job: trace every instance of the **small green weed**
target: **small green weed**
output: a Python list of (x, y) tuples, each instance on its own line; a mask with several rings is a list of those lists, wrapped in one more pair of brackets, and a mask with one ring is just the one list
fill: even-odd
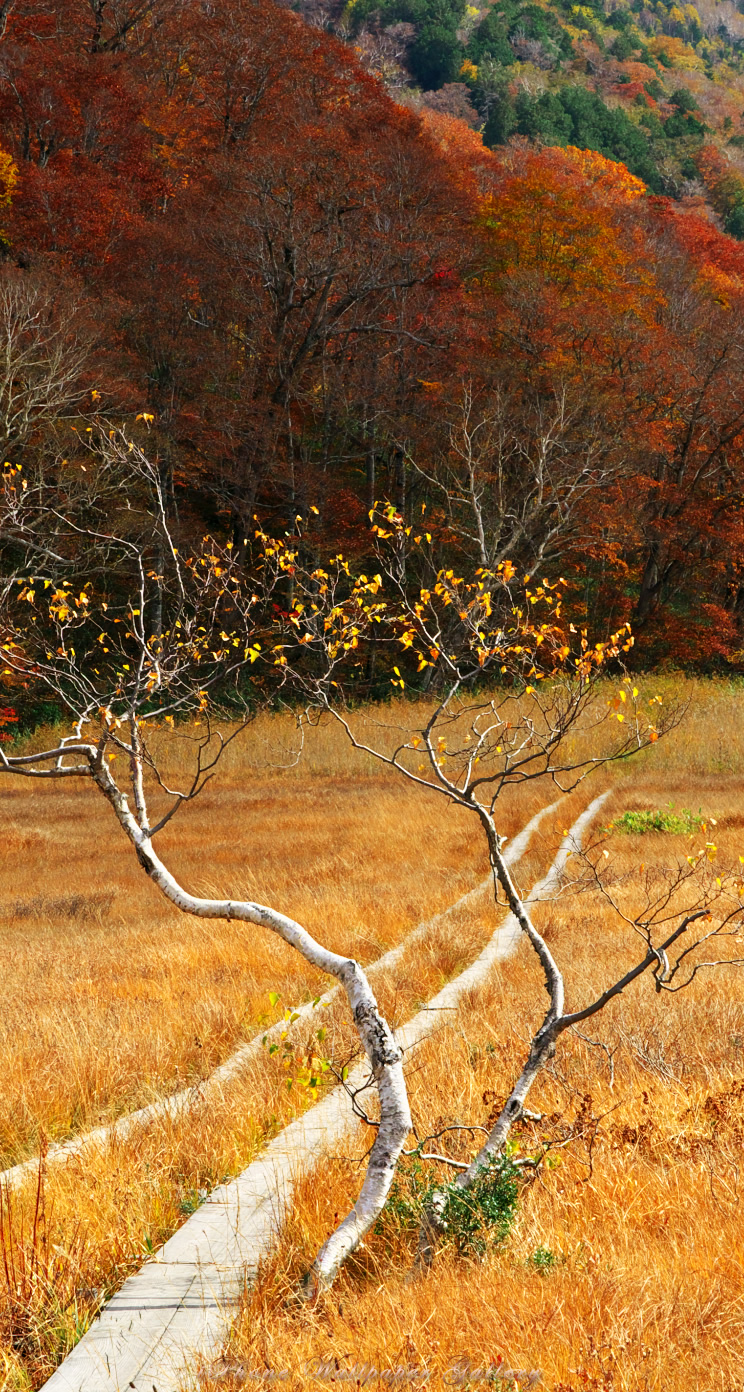
[(649, 832), (662, 832), (677, 835), (691, 835), (704, 827), (704, 820), (701, 808), (697, 815), (686, 809), (681, 809), (678, 813), (674, 811), (674, 806), (671, 802), (666, 809), (627, 811), (613, 821), (608, 829), (624, 834), (637, 835)]
[(562, 1260), (561, 1256), (548, 1247), (540, 1246), (528, 1257), (527, 1264), (534, 1270), (540, 1273), (545, 1274), (555, 1268)]
[(430, 1172), (418, 1156), (401, 1158), (384, 1210), (375, 1226), (375, 1232), (381, 1235), (389, 1232), (391, 1228), (399, 1234), (418, 1231), (423, 1211), (434, 1189)]
[[(281, 1064), (288, 1070), (295, 1069), (294, 1076), (289, 1077), (286, 1083), (287, 1089), (291, 1091), (294, 1082), (307, 1091), (313, 1101), (317, 1100), (319, 1087), (322, 1081), (322, 1075), (332, 1070), (331, 1060), (315, 1052), (312, 1046), (301, 1050), (288, 1040), (289, 1027), (300, 1018), (299, 1012), (285, 1007), (283, 1023), (288, 1027), (280, 1033), (280, 1043), (269, 1043), (268, 1031), (262, 1038), (262, 1045), (268, 1049), (268, 1054), (272, 1056), (282, 1050)], [(269, 998), (272, 1011), (281, 999), (277, 992), (270, 992)], [(326, 1037), (327, 1032), (324, 1027), (316, 1031), (316, 1038), (322, 1044)], [(342, 1068), (340, 1075), (344, 1081), (349, 1068)], [(312, 1002), (315, 1007), (320, 1003), (321, 997), (317, 995)], [(325, 1007), (330, 1003), (324, 1002)]]
[(210, 1190), (203, 1188), (189, 1188), (185, 1192), (179, 1206), (181, 1213), (186, 1216), (192, 1216), (204, 1202), (208, 1196)]

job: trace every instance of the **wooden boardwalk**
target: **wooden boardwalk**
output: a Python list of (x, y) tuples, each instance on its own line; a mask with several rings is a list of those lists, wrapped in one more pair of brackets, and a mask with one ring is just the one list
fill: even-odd
[[(239, 1177), (213, 1191), (203, 1205), (139, 1272), (127, 1280), (45, 1386), (48, 1392), (171, 1392), (188, 1387), (200, 1360), (215, 1358), (222, 1349), (243, 1290), (270, 1251), (291, 1200), (294, 1183), (328, 1147), (352, 1133), (358, 1125), (348, 1094), (339, 1087), (283, 1130)], [(396, 1034), (407, 1053), (441, 1025), (443, 1012), (456, 1009), (462, 995), (485, 980), (493, 966), (516, 950), (521, 930), (510, 913), (496, 930), (478, 959), (447, 985)], [(568, 857), (608, 796), (605, 792), (588, 806), (567, 834), (547, 875), (531, 891), (530, 902), (551, 898), (558, 887)], [(509, 847), (509, 863), (516, 863), (544, 810)], [(348, 1076), (351, 1087), (361, 1085), (368, 1073), (362, 1063)]]

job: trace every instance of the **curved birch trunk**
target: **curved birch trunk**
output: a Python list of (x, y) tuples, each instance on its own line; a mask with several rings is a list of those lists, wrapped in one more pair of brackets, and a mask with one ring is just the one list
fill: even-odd
[[(513, 1124), (522, 1116), (524, 1105), (533, 1082), (555, 1052), (555, 1040), (561, 1029), (546, 1029), (545, 1023), (532, 1042), (527, 1061), (485, 1142), (467, 1169), (459, 1172), (453, 1182), (459, 1188), (466, 1189), (475, 1181), (488, 1160), (502, 1152)], [(421, 1221), (415, 1267), (425, 1267), (431, 1265), (437, 1245), (445, 1233), (444, 1211), (447, 1198), (442, 1191), (435, 1191)]]
[[(534, 950), (543, 969), (549, 1006), (541, 1025), (533, 1037), (525, 1064), (483, 1145), (467, 1169), (459, 1172), (453, 1183), (459, 1188), (466, 1189), (475, 1181), (485, 1164), (503, 1150), (512, 1127), (521, 1117), (528, 1094), (536, 1078), (555, 1052), (556, 1040), (573, 1018), (564, 1014), (565, 997), (563, 976), (544, 939), (535, 926), (510, 874), (508, 863), (501, 850), (502, 841), (497, 832), (492, 818), (485, 808), (479, 807), (478, 812), (487, 836), (490, 860), (495, 879), (501, 887), (511, 910)], [(438, 1190), (433, 1194), (421, 1223), (416, 1261), (417, 1267), (430, 1265), (438, 1241), (444, 1233), (445, 1194)], [(569, 853), (580, 845), (581, 835), (609, 794), (605, 793), (593, 800), (566, 836), (546, 878), (539, 888), (541, 898), (550, 885), (558, 887)]]
[[(503, 1150), (513, 1124), (520, 1118), (530, 1089), (545, 1064), (555, 1052), (555, 1041), (560, 1030), (563, 1002), (563, 983), (562, 976), (541, 936), (536, 930), (511, 878), (499, 846), (499, 839), (491, 823), (487, 828), (493, 870), (506, 895), (511, 910), (535, 949), (546, 972), (546, 984), (551, 1002), (542, 1024), (532, 1040), (527, 1060), (519, 1076), (483, 1145), (467, 1170), (460, 1171), (453, 1182), (459, 1188), (466, 1189), (473, 1183), (488, 1160)], [(416, 1262), (416, 1268), (431, 1265), (437, 1245), (445, 1233), (444, 1211), (446, 1200), (443, 1191), (435, 1191), (424, 1214), (420, 1228)]]
[[(271, 930), (299, 952), (313, 966), (335, 977), (343, 986), (379, 1093), (380, 1121), (358, 1202), (320, 1250), (306, 1282), (308, 1294), (330, 1286), (346, 1258), (354, 1251), (382, 1211), (392, 1183), (399, 1155), (412, 1126), (400, 1049), (387, 1022), (381, 1014), (364, 970), (355, 960), (338, 955), (321, 946), (299, 923), (267, 906), (253, 902), (201, 898), (186, 892), (156, 854), (147, 825), (143, 826), (130, 810), (127, 795), (122, 793), (101, 757), (92, 762), (92, 778), (113, 808), (119, 822), (134, 847), (140, 864), (167, 899), (184, 913), (198, 917), (252, 923)], [(135, 770), (135, 797), (141, 815), (144, 811), (144, 800)]]

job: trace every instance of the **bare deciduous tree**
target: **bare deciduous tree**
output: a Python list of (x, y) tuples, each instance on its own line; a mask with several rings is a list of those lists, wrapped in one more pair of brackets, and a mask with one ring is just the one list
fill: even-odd
[[(100, 429), (53, 476), (24, 489), (21, 470), (6, 471), (0, 540), (7, 567), (0, 600), (0, 629), (5, 670), (17, 680), (44, 685), (73, 719), (72, 733), (33, 753), (0, 749), (0, 772), (27, 778), (90, 781), (109, 806), (148, 876), (169, 901), (185, 913), (266, 927), (343, 984), (377, 1090), (380, 1114), (361, 1192), (353, 1208), (320, 1250), (310, 1274), (310, 1289), (328, 1286), (384, 1207), (411, 1124), (401, 1052), (358, 963), (328, 950), (295, 921), (265, 904), (197, 896), (180, 884), (155, 850), (154, 838), (211, 780), (226, 742), (247, 726), (245, 678), (253, 673), (255, 701), (279, 692), (303, 697), (310, 720), (323, 715), (341, 723), (351, 743), (428, 792), (434, 791), (475, 817), (485, 837), (497, 899), (503, 896), (542, 966), (550, 1003), (509, 1097), (480, 1150), (456, 1182), (466, 1188), (504, 1145), (530, 1090), (565, 1030), (596, 1014), (643, 973), (653, 974), (658, 991), (679, 989), (711, 962), (699, 954), (712, 943), (717, 961), (742, 908), (737, 898), (715, 922), (711, 911), (725, 891), (697, 885), (698, 899), (679, 904), (696, 884), (683, 874), (634, 926), (644, 942), (637, 962), (590, 1001), (567, 1010), (562, 969), (538, 928), (504, 856), (499, 803), (508, 790), (541, 777), (569, 792), (594, 770), (646, 747), (675, 725), (681, 713), (644, 700), (629, 679), (615, 680), (609, 698), (598, 682), (633, 643), (627, 628), (594, 645), (562, 620), (562, 584), (543, 583), (517, 594), (512, 561), (472, 565), (464, 577), (439, 560), (438, 538), (408, 525), (392, 505), (372, 516), (377, 549), (374, 573), (357, 573), (339, 556), (327, 569), (304, 565), (301, 538), (273, 539), (259, 530), (252, 561), (209, 538), (190, 551), (176, 545), (158, 470), (143, 447), (116, 430)], [(386, 661), (394, 687), (404, 691), (411, 674), (434, 674), (428, 699), (414, 704), (406, 728), (382, 721), (376, 739), (361, 735), (346, 696), (363, 696), (371, 646)], [(193, 773), (186, 785), (172, 785), (154, 727), (163, 730), (185, 715), (201, 721), (185, 733), (193, 748)], [(228, 692), (245, 714), (225, 737), (213, 729), (210, 712)], [(430, 1254), (440, 1215), (435, 1202), (422, 1237), (422, 1255)], [(97, 557), (90, 581), (81, 576)]]
[[(147, 875), (169, 901), (186, 914), (252, 925), (275, 933), (317, 968), (341, 982), (380, 1097), (380, 1123), (360, 1198), (320, 1252), (315, 1269), (320, 1284), (330, 1281), (344, 1258), (355, 1248), (383, 1207), (411, 1123), (400, 1051), (359, 962), (328, 950), (301, 925), (272, 907), (253, 902), (199, 897), (182, 886), (160, 858), (153, 840), (183, 806), (196, 798), (212, 777), (226, 745), (250, 723), (240, 679), (258, 663), (269, 690), (283, 674), (272, 650), (272, 596), (287, 572), (281, 555), (276, 566), (250, 569), (230, 545), (221, 549), (209, 538), (191, 555), (175, 546), (156, 467), (143, 449), (117, 431), (104, 429), (60, 469), (64, 476), (85, 470), (83, 486), (38, 480), (29, 491), (18, 467), (6, 472), (0, 526), (0, 547), (16, 567), (5, 574), (0, 592), (0, 647), (5, 675), (47, 688), (72, 721), (72, 732), (38, 751), (18, 754), (0, 747), (0, 774), (57, 782), (89, 780), (109, 806)], [(151, 734), (185, 716), (200, 717), (200, 724), (188, 734), (193, 752), (193, 773), (186, 784), (172, 786), (162, 754), (162, 735)], [(226, 736), (214, 731), (210, 714), (216, 693), (230, 693), (244, 713)], [(152, 568), (152, 532), (160, 534), (160, 570)], [(82, 569), (97, 557), (93, 579), (82, 581)], [(153, 630), (153, 608), (162, 618)]]
[[(703, 968), (743, 962), (730, 952), (741, 930), (743, 885), (739, 874), (699, 876), (707, 858), (705, 848), (648, 899), (640, 917), (623, 919), (642, 944), (637, 960), (587, 1002), (567, 1008), (563, 969), (537, 925), (503, 854), (504, 838), (499, 828), (500, 800), (508, 789), (547, 776), (563, 792), (571, 791), (594, 770), (647, 747), (676, 726), (684, 712), (680, 706), (663, 711), (660, 697), (644, 698), (628, 676), (608, 678), (633, 643), (628, 627), (591, 647), (585, 634), (573, 635), (561, 619), (562, 588), (545, 582), (516, 599), (510, 591), (515, 568), (506, 560), (493, 567), (473, 566), (466, 579), (435, 563), (432, 535), (408, 526), (392, 506), (377, 512), (378, 573), (351, 577), (345, 564), (294, 576), (295, 605), (292, 620), (307, 660), (301, 663), (289, 640), (285, 658), (298, 685), (345, 730), (352, 745), (377, 759), (417, 786), (435, 791), (476, 818), (485, 837), (497, 901), (502, 895), (536, 956), (544, 976), (549, 1006), (531, 1041), (525, 1062), (479, 1151), (456, 1177), (458, 1187), (472, 1186), (492, 1158), (503, 1152), (513, 1124), (522, 1118), (530, 1089), (555, 1051), (562, 1034), (594, 1016), (644, 974), (652, 975), (658, 993), (683, 990)], [(410, 670), (435, 669), (435, 692), (422, 715), (422, 705), (412, 705), (407, 726), (380, 723), (378, 739), (362, 736), (344, 697), (358, 689), (365, 643), (373, 633), (378, 647), (387, 643), (398, 656), (392, 667), (394, 686), (404, 689)], [(421, 1233), (420, 1260), (429, 1260), (442, 1223), (444, 1196), (440, 1192), (431, 1206)], [(603, 886), (597, 855), (586, 858), (586, 871), (612, 904), (610, 891)], [(412, 572), (426, 573), (428, 560), (432, 574), (415, 588)], [(289, 551), (284, 561), (296, 566), (297, 552)]]
[(73, 411), (83, 400), (85, 389), (81, 384), (81, 377), (90, 355), (90, 336), (83, 327), (79, 306), (74, 303), (62, 303), (59, 294), (13, 268), (4, 268), (0, 276), (0, 449), (4, 457), (25, 444), (39, 427), (47, 427)]
[(450, 424), (448, 445), (425, 464), (414, 457), (409, 461), (415, 473), (431, 487), (434, 504), (442, 507), (449, 526), (478, 564), (492, 570), (507, 559), (530, 571), (578, 547), (587, 529), (587, 509), (605, 494), (622, 467), (598, 419), (591, 420), (582, 404), (573, 404), (565, 391), (549, 398), (522, 392), (516, 402), (507, 391), (484, 401), (465, 383), (459, 412)]

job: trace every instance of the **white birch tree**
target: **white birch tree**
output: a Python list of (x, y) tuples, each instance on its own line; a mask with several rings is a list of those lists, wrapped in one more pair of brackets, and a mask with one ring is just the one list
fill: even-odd
[(492, 571), (506, 559), (534, 575), (538, 569), (580, 549), (590, 541), (589, 521), (626, 465), (616, 440), (607, 437), (606, 424), (598, 407), (573, 400), (565, 388), (546, 397), (523, 387), (515, 393), (505, 388), (484, 397), (465, 381), (458, 409), (453, 413), (444, 442), (424, 461), (409, 453), (406, 459), (463, 552), (475, 564)]
[[(374, 574), (353, 573), (344, 561), (303, 573), (296, 544), (282, 551), (283, 564), (293, 567), (295, 604), (289, 619), (297, 637), (285, 639), (283, 658), (298, 687), (345, 730), (351, 744), (423, 789), (435, 792), (475, 817), (486, 843), (496, 898), (510, 908), (542, 969), (549, 1004), (509, 1094), (478, 1153), (466, 1164), (456, 1162), (458, 1187), (472, 1186), (492, 1158), (503, 1152), (513, 1125), (524, 1116), (528, 1094), (566, 1031), (595, 1016), (645, 973), (652, 976), (657, 993), (681, 990), (704, 968), (742, 964), (735, 951), (742, 920), (742, 884), (739, 869), (701, 878), (710, 848), (691, 858), (659, 895), (650, 894), (639, 918), (623, 920), (642, 945), (637, 961), (590, 1000), (568, 1007), (562, 967), (538, 927), (503, 853), (504, 837), (499, 825), (504, 793), (527, 782), (547, 778), (564, 794), (573, 790), (594, 771), (649, 747), (678, 724), (685, 712), (681, 705), (663, 709), (660, 696), (643, 697), (621, 665), (633, 642), (629, 626), (594, 644), (561, 615), (566, 581), (536, 583), (519, 591), (511, 561), (465, 564), (462, 576), (444, 561), (423, 514), (418, 528), (408, 525), (392, 505), (385, 505), (372, 515), (377, 544)], [(349, 700), (363, 692), (366, 643), (387, 650), (391, 683), (398, 690), (427, 669), (435, 674), (427, 704), (412, 703), (407, 724), (380, 721), (376, 740), (366, 719), (363, 737)], [(444, 1196), (440, 1192), (427, 1215), (420, 1240), (420, 1260), (429, 1261), (442, 1223)], [(619, 915), (599, 871), (597, 857), (588, 856), (586, 868)]]
[[(107, 803), (145, 872), (163, 895), (184, 913), (269, 929), (343, 985), (379, 1098), (379, 1120), (360, 1196), (314, 1260), (309, 1289), (327, 1287), (383, 1209), (411, 1124), (401, 1052), (358, 962), (329, 951), (302, 926), (273, 907), (242, 900), (200, 897), (181, 885), (154, 848), (157, 834), (214, 776), (225, 745), (251, 723), (248, 708), (226, 736), (212, 725), (218, 702), (231, 693), (234, 714), (252, 678), (254, 706), (278, 693), (303, 699), (309, 720), (324, 715), (341, 723), (351, 742), (427, 792), (433, 791), (475, 816), (485, 840), (497, 895), (507, 901), (543, 968), (550, 1005), (518, 1078), (482, 1149), (457, 1179), (467, 1188), (490, 1156), (500, 1153), (535, 1081), (566, 1029), (596, 1013), (644, 972), (653, 973), (658, 990), (678, 989), (680, 971), (707, 965), (692, 949), (714, 939), (725, 941), (739, 903), (711, 927), (711, 896), (677, 916), (671, 898), (634, 926), (645, 939), (638, 963), (591, 1002), (566, 1010), (563, 974), (504, 859), (499, 802), (511, 788), (542, 777), (568, 792), (592, 771), (654, 743), (680, 716), (643, 700), (628, 679), (616, 680), (610, 701), (599, 693), (598, 680), (632, 645), (627, 628), (593, 645), (562, 618), (563, 582), (543, 582), (519, 595), (509, 560), (460, 575), (438, 555), (438, 541), (387, 506), (373, 518), (377, 553), (365, 574), (338, 556), (328, 568), (304, 565), (301, 538), (273, 539), (258, 529), (252, 561), (208, 537), (188, 548), (175, 533), (157, 467), (143, 446), (116, 430), (99, 429), (49, 477), (27, 482), (17, 464), (4, 470), (0, 525), (0, 648), (6, 680), (48, 689), (71, 720), (71, 732), (42, 749), (22, 753), (0, 747), (0, 774), (30, 779), (89, 780)], [(413, 704), (406, 729), (382, 721), (377, 740), (361, 737), (348, 699), (363, 696), (369, 644), (382, 653), (394, 688), (404, 692), (411, 675), (434, 674), (428, 701)], [(193, 771), (186, 785), (171, 787), (161, 755), (164, 732), (186, 717), (193, 719)], [(422, 1257), (430, 1256), (438, 1221), (435, 1204), (422, 1237)], [(694, 924), (703, 930), (688, 944)]]
[[(359, 1199), (318, 1256), (314, 1277), (325, 1285), (380, 1214), (411, 1124), (400, 1050), (359, 962), (326, 949), (306, 928), (272, 906), (237, 899), (200, 897), (182, 885), (156, 852), (155, 838), (184, 805), (195, 799), (213, 776), (226, 745), (250, 724), (250, 707), (234, 721), (245, 672), (263, 672), (252, 693), (254, 709), (283, 679), (281, 656), (272, 650), (271, 599), (287, 572), (283, 556), (277, 565), (248, 567), (229, 544), (221, 549), (209, 538), (189, 553), (176, 546), (156, 467), (144, 449), (117, 431), (102, 430), (60, 465), (53, 486), (38, 477), (29, 487), (20, 465), (4, 469), (0, 518), (0, 548), (6, 564), (0, 591), (0, 651), (5, 681), (47, 690), (71, 722), (71, 732), (30, 753), (0, 747), (0, 775), (66, 784), (71, 780), (89, 781), (113, 813), (145, 873), (169, 902), (186, 914), (230, 921), (275, 933), (315, 968), (334, 977), (343, 987), (379, 1096), (380, 1123)], [(185, 786), (170, 786), (161, 757), (164, 734), (187, 716), (201, 723), (191, 731), (194, 770)], [(212, 725), (216, 699), (233, 692), (232, 730), (224, 736)], [(162, 569), (152, 569), (153, 534)], [(152, 794), (159, 800), (158, 815), (151, 815)], [(151, 619), (155, 610), (161, 619), (154, 631)]]
[(72, 415), (85, 399), (84, 370), (90, 365), (92, 338), (82, 307), (73, 297), (10, 267), (4, 267), (0, 273), (0, 448), (3, 460), (18, 453), (35, 434)]

